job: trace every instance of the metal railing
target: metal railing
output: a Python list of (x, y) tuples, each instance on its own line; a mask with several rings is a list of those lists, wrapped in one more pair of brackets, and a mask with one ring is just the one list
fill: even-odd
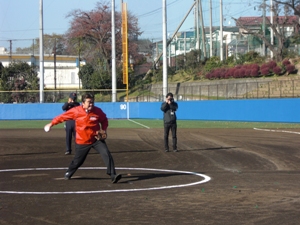
[[(196, 84), (192, 83), (188, 85), (172, 86), (168, 87), (168, 92), (172, 92), (177, 101), (209, 100), (249, 99), (274, 98), (296, 98), (300, 97), (300, 79), (291, 79), (267, 81), (262, 79), (261, 81), (233, 82), (214, 83), (204, 84), (200, 82)], [(44, 90), (44, 103), (64, 102), (67, 101), (68, 97), (71, 92), (76, 92), (78, 96), (78, 101), (81, 101), (81, 94), (88, 92), (94, 94), (96, 102), (112, 102), (112, 93), (111, 89), (99, 89), (95, 90)], [(40, 103), (40, 93), (37, 89), (36, 91), (0, 91), (0, 103)], [(163, 91), (161, 86), (148, 85), (142, 92), (143, 93), (135, 96), (129, 96), (128, 101), (133, 102), (148, 102), (163, 101), (165, 97), (162, 95)], [(117, 102), (127, 102), (125, 91), (121, 91), (123, 92), (117, 91)]]

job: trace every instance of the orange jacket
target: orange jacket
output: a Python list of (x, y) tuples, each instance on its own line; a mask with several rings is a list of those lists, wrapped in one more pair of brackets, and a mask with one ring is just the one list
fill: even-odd
[(87, 112), (85, 110), (82, 106), (77, 106), (54, 118), (51, 123), (52, 125), (56, 125), (65, 121), (70, 120), (75, 120), (76, 138), (76, 143), (79, 144), (91, 144), (95, 142), (96, 131), (100, 131), (100, 125), (101, 123), (101, 128), (106, 131), (106, 130), (108, 126), (108, 120), (105, 113), (99, 108), (95, 106), (93, 107), (91, 111)]

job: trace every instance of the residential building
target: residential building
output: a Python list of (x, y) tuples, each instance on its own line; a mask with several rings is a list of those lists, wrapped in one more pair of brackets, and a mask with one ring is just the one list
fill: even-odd
[[(61, 90), (66, 89), (81, 89), (81, 82), (78, 76), (79, 68), (86, 63), (81, 61), (79, 65), (78, 56), (50, 55), (44, 55), (44, 89), (57, 89)], [(38, 55), (13, 54), (11, 55), (7, 53), (3, 50), (0, 54), (0, 61), (4, 67), (7, 67), (11, 62), (16, 61), (21, 61), (26, 62), (30, 65), (34, 65), (37, 66), (38, 76), (40, 76), (40, 72), (39, 67), (40, 63), (40, 59)]]
[[(285, 37), (289, 37), (290, 36), (295, 32), (299, 32), (299, 17), (297, 16), (276, 16), (278, 17), (273, 17), (273, 24), (276, 24)], [(240, 27), (239, 30), (240, 33), (247, 33), (249, 32), (245, 29), (248, 29), (254, 32), (258, 32), (258, 31), (262, 30), (263, 21), (263, 17), (241, 17), (237, 19), (236, 24)], [(266, 26), (270, 31), (270, 22), (271, 18), (268, 16), (265, 21)]]

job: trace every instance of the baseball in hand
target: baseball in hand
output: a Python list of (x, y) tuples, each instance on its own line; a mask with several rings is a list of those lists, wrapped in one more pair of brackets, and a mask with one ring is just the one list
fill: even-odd
[(44, 128), (45, 132), (49, 132), (50, 130), (50, 125), (48, 124), (44, 126)]

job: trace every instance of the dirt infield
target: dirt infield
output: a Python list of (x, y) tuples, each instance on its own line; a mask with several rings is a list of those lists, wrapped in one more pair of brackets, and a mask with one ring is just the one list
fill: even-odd
[[(73, 179), (67, 181), (62, 179), (66, 168), (72, 160), (73, 154), (65, 157), (65, 133), (63, 129), (57, 129), (47, 133), (42, 130), (33, 129), (29, 130), (0, 130), (0, 224), (8, 225), (17, 224), (54, 225), (85, 224), (91, 225), (108, 224), (243, 224), (300, 224), (300, 171), (299, 130), (294, 129), (289, 132), (277, 132), (248, 129), (178, 129), (178, 153), (163, 151), (163, 129), (109, 129), (107, 142), (115, 161), (116, 166), (123, 177), (118, 184), (112, 184), (105, 172), (103, 162), (99, 154), (92, 150), (81, 169), (76, 172)], [(184, 171), (198, 173), (212, 178), (207, 183), (194, 184), (206, 178)], [(21, 169), (17, 171), (8, 171), (8, 169)], [(33, 170), (28, 168), (41, 168)]]

